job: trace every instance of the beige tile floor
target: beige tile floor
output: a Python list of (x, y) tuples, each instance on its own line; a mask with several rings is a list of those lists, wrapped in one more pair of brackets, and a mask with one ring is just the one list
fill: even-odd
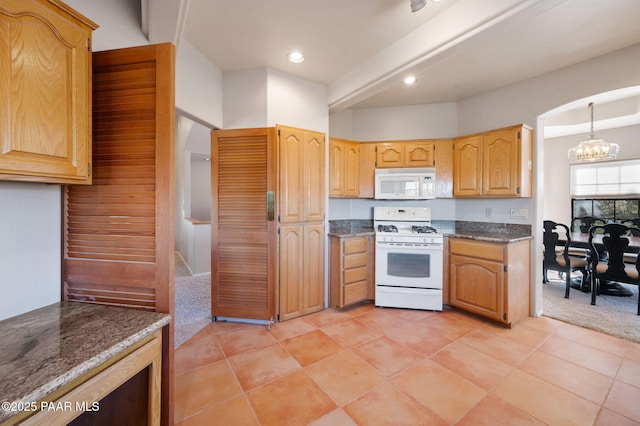
[(640, 345), (544, 317), (527, 319), (510, 330), (451, 309), (439, 313), (385, 308), (363, 305), (347, 311), (328, 310), (273, 325), (269, 332), (265, 326), (233, 323), (213, 323), (175, 350), (175, 416), (178, 425), (464, 425), (640, 425)]

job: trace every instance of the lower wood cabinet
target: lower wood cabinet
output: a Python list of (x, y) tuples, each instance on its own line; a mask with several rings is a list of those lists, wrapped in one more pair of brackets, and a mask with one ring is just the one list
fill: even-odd
[(510, 326), (529, 316), (530, 296), (529, 282), (530, 240), (525, 240), (508, 243), (498, 243), (464, 239), (449, 238), (449, 303), (453, 306), (488, 318)]
[(342, 308), (365, 300), (374, 299), (374, 239), (372, 235), (365, 236), (354, 236), (346, 237), (330, 236), (330, 305), (334, 308)]
[(324, 264), (325, 234), (324, 223), (318, 224), (305, 224), (282, 226), (280, 230), (280, 258), (279, 271), (280, 301), (279, 320), (283, 321), (323, 310), (324, 306), (324, 279), (325, 275)]

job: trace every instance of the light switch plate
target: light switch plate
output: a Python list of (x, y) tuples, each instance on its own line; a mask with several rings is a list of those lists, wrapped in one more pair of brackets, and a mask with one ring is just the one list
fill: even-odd
[(510, 211), (510, 215), (511, 219), (524, 219), (528, 218), (528, 209), (511, 209)]

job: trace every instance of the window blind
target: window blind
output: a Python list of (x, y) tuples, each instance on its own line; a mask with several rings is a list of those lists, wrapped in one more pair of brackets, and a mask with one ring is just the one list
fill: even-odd
[(570, 167), (571, 183), (571, 198), (584, 197), (638, 196), (640, 193), (640, 159), (631, 160), (617, 161), (603, 163), (573, 164)]

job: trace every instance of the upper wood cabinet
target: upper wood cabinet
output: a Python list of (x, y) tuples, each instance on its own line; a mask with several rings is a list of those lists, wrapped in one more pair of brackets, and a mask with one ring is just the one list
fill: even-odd
[(91, 184), (91, 36), (97, 25), (57, 0), (3, 0), (0, 9), (0, 104), (0, 179), (57, 183)]
[(435, 162), (434, 151), (434, 143), (425, 141), (403, 141), (399, 142), (383, 142), (377, 144), (377, 149), (376, 168), (411, 167), (427, 167), (434, 166)]
[(453, 144), (451, 139), (444, 139), (442, 140), (434, 140), (435, 152), (436, 182), (436, 198), (453, 198)]
[(279, 174), (280, 178), (280, 192), (281, 222), (288, 223), (311, 221), (323, 221), (325, 216), (325, 137), (323, 133), (283, 126), (277, 126), (280, 156)]
[[(376, 143), (370, 142), (359, 144), (360, 163), (359, 198), (374, 198), (374, 177), (376, 168), (395, 167), (389, 165), (394, 157), (398, 159), (401, 152), (404, 165), (399, 167), (436, 167), (436, 198), (449, 198), (453, 197), (452, 180), (452, 141), (448, 139), (431, 139), (429, 140), (418, 140)], [(381, 155), (387, 159), (381, 165), (380, 160)]]
[(522, 124), (488, 132), (457, 138), (454, 143), (453, 174), (453, 192), (455, 197), (532, 197), (532, 128)]
[(341, 197), (354, 198), (358, 197), (359, 189), (359, 144), (355, 142), (336, 138), (329, 138), (329, 197)]
[(358, 198), (375, 198), (374, 178), (376, 165), (376, 143), (359, 143), (359, 185)]

